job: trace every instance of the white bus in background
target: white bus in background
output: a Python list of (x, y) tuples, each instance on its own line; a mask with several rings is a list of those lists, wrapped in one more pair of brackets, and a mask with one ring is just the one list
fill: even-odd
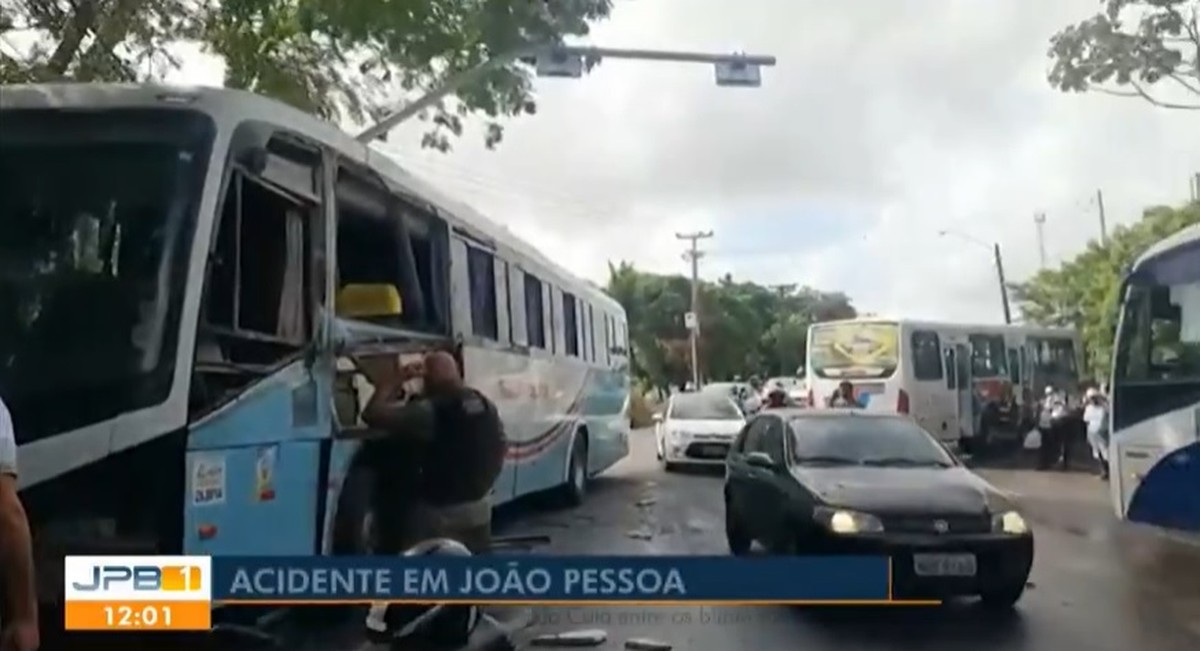
[(1111, 442), (1110, 469), (1112, 498), (1119, 517), (1172, 529), (1200, 531), (1200, 225), (1193, 225), (1151, 247), (1133, 266), (1122, 287), (1123, 307), (1116, 340), (1111, 388)]
[[(826, 322), (813, 325), (809, 330), (807, 373), (810, 405), (825, 405), (839, 383), (846, 379), (854, 385), (857, 397), (871, 410), (886, 410), (911, 414), (922, 426), (946, 443), (958, 444), (968, 451), (986, 446), (1000, 431), (1019, 432), (1037, 395), (1032, 391), (1040, 379), (1060, 376), (1048, 373), (1060, 353), (1073, 360), (1079, 347), (1077, 334), (1070, 330), (1022, 326), (957, 324), (902, 319), (886, 320), (873, 318)], [(1076, 372), (1077, 363), (1062, 364), (1067, 374)]]

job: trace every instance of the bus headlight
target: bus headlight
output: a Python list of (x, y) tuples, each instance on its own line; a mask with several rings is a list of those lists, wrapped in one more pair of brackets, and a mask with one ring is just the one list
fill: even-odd
[(846, 535), (868, 533), (880, 533), (885, 529), (879, 518), (873, 515), (855, 511), (823, 507), (818, 507), (814, 512), (814, 517), (830, 531), (837, 534)]
[(992, 529), (996, 532), (1014, 535), (1021, 535), (1029, 533), (1029, 528), (1027, 523), (1021, 514), (1016, 511), (1007, 511), (993, 516), (993, 520)]

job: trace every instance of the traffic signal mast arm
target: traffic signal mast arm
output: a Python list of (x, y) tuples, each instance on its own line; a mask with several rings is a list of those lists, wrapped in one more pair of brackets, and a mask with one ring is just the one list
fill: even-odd
[(597, 61), (607, 58), (713, 64), (717, 70), (717, 84), (723, 85), (759, 86), (759, 67), (776, 65), (776, 57), (760, 55), (702, 53), (558, 45), (521, 48), (502, 54), (451, 78), (444, 84), (387, 116), (358, 135), (357, 140), (367, 143), (379, 138), (398, 125), (417, 115), (459, 89), (476, 82), (490, 72), (520, 60), (539, 65), (548, 58), (551, 62), (575, 62), (568, 73), (555, 75), (551, 72), (539, 72), (543, 75), (580, 77), (583, 71), (582, 60)]

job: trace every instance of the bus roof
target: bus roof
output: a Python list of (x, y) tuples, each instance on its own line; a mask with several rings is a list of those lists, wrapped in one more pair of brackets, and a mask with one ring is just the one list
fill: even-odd
[(1025, 334), (1037, 336), (1077, 336), (1077, 332), (1074, 328), (1044, 326), (1028, 324), (975, 324), (955, 322), (942, 322), (900, 318), (870, 317), (827, 321), (811, 324), (813, 328), (830, 325), (861, 323), (893, 324), (915, 328), (935, 330), (953, 330), (965, 333), (1018, 334)]
[(1193, 224), (1159, 241), (1147, 249), (1133, 264), (1132, 269), (1136, 270), (1147, 261), (1169, 251), (1185, 245), (1200, 241), (1200, 224)]
[(220, 123), (253, 120), (279, 125), (338, 151), (348, 159), (373, 170), (392, 186), (392, 190), (432, 211), (452, 227), (459, 227), (486, 241), (491, 240), (500, 250), (507, 249), (568, 285), (563, 288), (612, 312), (623, 315), (623, 308), (596, 284), (571, 273), (513, 234), (507, 227), (492, 220), (468, 205), (450, 197), (402, 167), (386, 153), (365, 145), (332, 124), (284, 103), (245, 91), (197, 86), (175, 86), (156, 84), (98, 84), (62, 83), (58, 84), (29, 84), (0, 86), (0, 109), (106, 109), (150, 107), (195, 108), (208, 114)]

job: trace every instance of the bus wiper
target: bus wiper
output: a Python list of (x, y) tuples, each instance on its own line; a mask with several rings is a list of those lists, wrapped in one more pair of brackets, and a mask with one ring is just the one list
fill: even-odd
[(813, 456), (799, 456), (794, 459), (796, 463), (802, 465), (814, 465), (818, 464), (837, 465), (860, 465), (859, 461), (855, 459), (845, 457), (821, 455), (815, 455)]
[(883, 458), (866, 459), (861, 462), (864, 465), (886, 467), (935, 467), (948, 468), (952, 465), (943, 461), (932, 459), (916, 459), (904, 457), (887, 457)]

